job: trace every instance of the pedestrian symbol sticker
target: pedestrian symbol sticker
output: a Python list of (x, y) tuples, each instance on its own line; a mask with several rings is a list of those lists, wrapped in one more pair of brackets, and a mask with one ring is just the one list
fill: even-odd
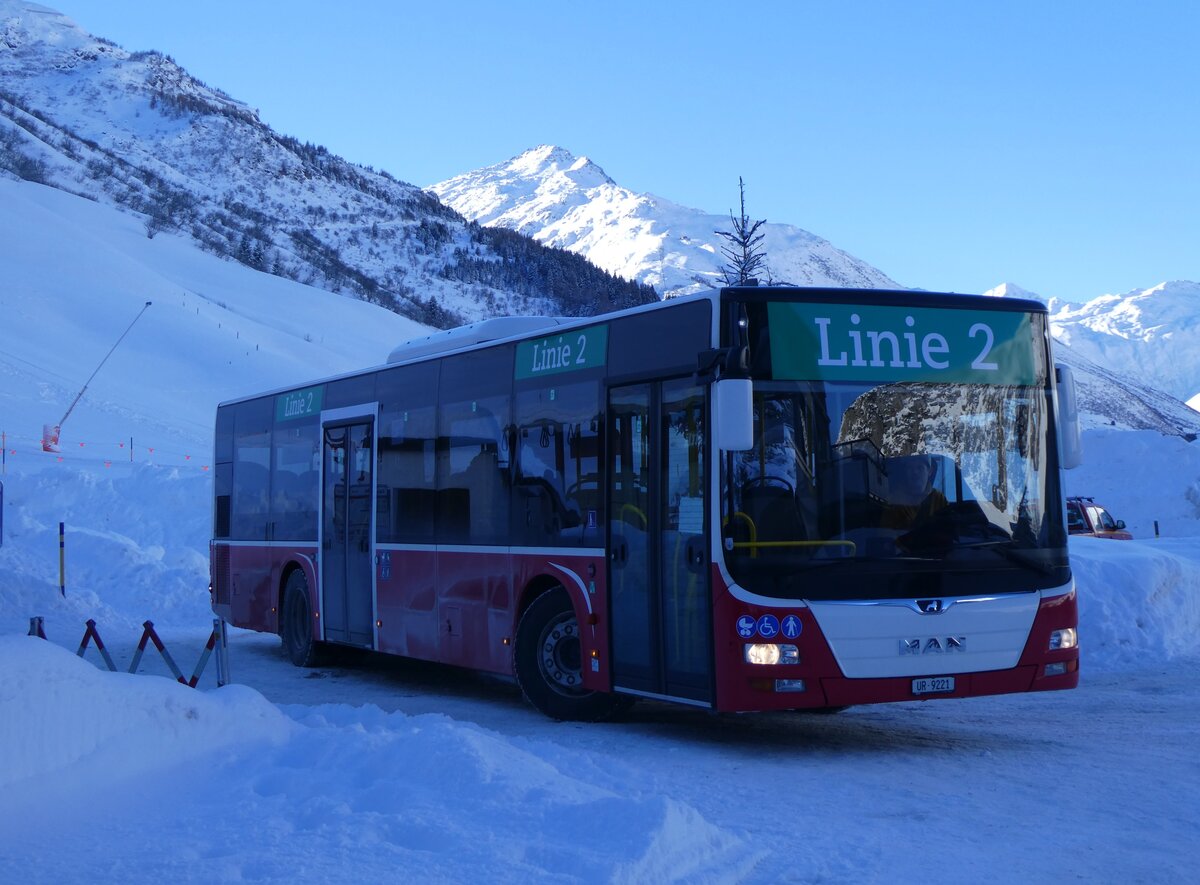
[(773, 615), (767, 614), (761, 616), (757, 622), (757, 633), (764, 638), (769, 639), (773, 638), (779, 634), (780, 626), (778, 618)]
[(793, 639), (798, 638), (802, 631), (802, 623), (798, 616), (793, 614), (785, 617), (782, 622), (782, 632), (785, 638)]
[(737, 631), (740, 637), (747, 639), (753, 637), (756, 627), (754, 619), (747, 615), (742, 615), (737, 619), (736, 626)]

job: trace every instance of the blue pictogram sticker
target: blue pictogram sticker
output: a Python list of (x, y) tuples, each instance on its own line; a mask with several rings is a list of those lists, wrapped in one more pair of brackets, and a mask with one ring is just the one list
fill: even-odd
[(761, 616), (757, 622), (757, 633), (764, 638), (771, 639), (778, 635), (780, 630), (780, 626), (778, 618), (773, 615), (767, 614)]
[(753, 637), (756, 627), (754, 619), (748, 615), (742, 615), (737, 619), (736, 628), (739, 635), (743, 638), (749, 638)]
[(798, 638), (802, 631), (802, 622), (798, 616), (793, 614), (787, 616), (783, 619), (781, 629), (784, 637), (791, 639)]

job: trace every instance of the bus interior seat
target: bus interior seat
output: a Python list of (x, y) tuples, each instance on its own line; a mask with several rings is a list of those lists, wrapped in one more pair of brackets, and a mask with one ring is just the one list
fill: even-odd
[(748, 485), (742, 489), (741, 511), (752, 520), (755, 531), (755, 541), (762, 542), (801, 541), (808, 540), (807, 532), (794, 491), (768, 482)]

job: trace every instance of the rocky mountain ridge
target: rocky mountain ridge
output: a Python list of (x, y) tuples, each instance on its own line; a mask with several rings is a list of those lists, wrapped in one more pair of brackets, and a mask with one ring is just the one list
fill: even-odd
[[(726, 257), (721, 253), (725, 242), (713, 232), (731, 229), (731, 217), (688, 208), (653, 194), (637, 193), (617, 184), (595, 163), (556, 145), (540, 145), (507, 161), (469, 172), (428, 187), (445, 203), (480, 225), (516, 230), (546, 244), (576, 252), (615, 275), (654, 286), (664, 298), (719, 286)], [(772, 280), (796, 285), (896, 289), (901, 287), (881, 271), (839, 249), (823, 239), (796, 226), (768, 221), (760, 230)]]

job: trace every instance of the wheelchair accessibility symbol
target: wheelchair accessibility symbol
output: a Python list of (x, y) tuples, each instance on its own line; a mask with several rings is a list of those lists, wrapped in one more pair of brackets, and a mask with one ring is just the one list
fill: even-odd
[(760, 617), (757, 622), (757, 633), (764, 638), (769, 639), (773, 638), (779, 634), (780, 626), (778, 618), (773, 615), (767, 614)]

